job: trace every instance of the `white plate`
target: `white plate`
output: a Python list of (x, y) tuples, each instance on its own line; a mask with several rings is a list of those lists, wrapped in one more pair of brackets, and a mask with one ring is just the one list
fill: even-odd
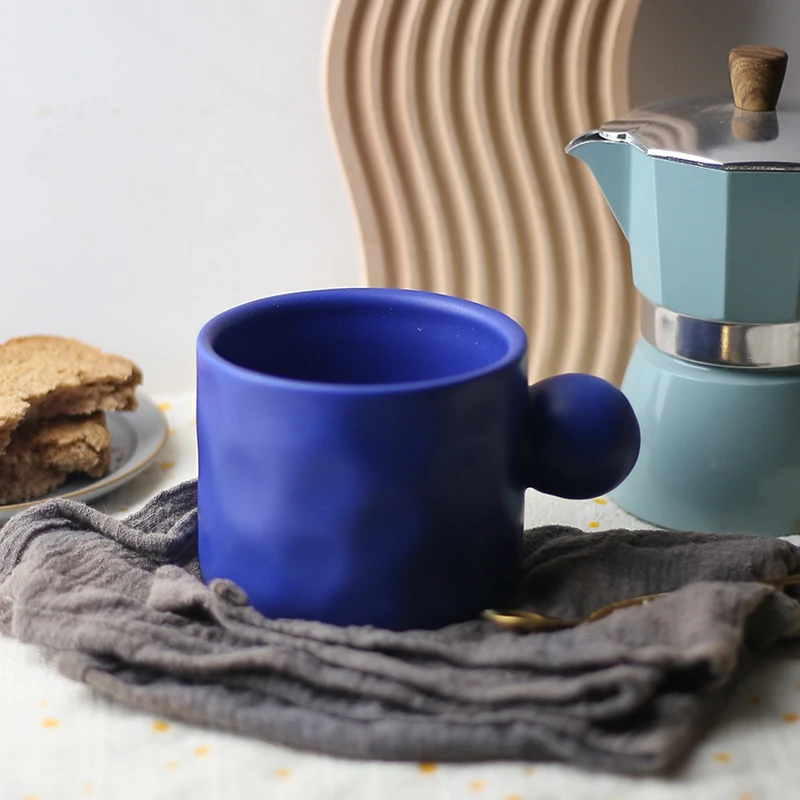
[(0, 522), (7, 520), (16, 513), (52, 497), (68, 498), (87, 502), (100, 497), (130, 481), (152, 463), (164, 446), (168, 438), (168, 423), (162, 411), (146, 396), (137, 393), (138, 407), (134, 412), (111, 412), (106, 415), (107, 426), (111, 435), (111, 454), (109, 471), (103, 478), (95, 479), (84, 476), (76, 476), (54, 491), (28, 502), (0, 506)]

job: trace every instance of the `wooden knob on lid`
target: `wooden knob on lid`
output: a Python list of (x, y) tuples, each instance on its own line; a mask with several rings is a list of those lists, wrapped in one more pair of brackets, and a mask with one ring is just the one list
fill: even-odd
[(729, 68), (735, 103), (741, 110), (761, 112), (774, 111), (777, 105), (786, 71), (788, 57), (786, 52), (778, 48), (767, 46), (748, 45), (733, 48), (729, 55)]

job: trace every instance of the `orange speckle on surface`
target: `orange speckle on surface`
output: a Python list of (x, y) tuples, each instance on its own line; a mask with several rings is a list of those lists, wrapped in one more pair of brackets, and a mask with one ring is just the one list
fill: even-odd
[(534, 767), (526, 767), (525, 770), (525, 774), (527, 775), (531, 775), (536, 773), (536, 768)]
[(169, 434), (169, 436), (174, 437), (176, 434), (177, 436), (177, 429), (173, 428), (170, 428), (168, 432)]
[(24, 796), (23, 800), (40, 800), (39, 796), (33, 795), (28, 795)]
[(160, 468), (165, 471), (172, 469), (175, 465), (175, 462), (170, 461), (168, 462), (161, 462), (160, 464)]
[(209, 747), (205, 746), (198, 746), (192, 751), (194, 756), (200, 757), (204, 757), (210, 754), (211, 751)]
[(281, 780), (286, 780), (292, 777), (293, 773), (291, 769), (276, 769), (274, 772), (275, 777)]
[(738, 800), (755, 800), (755, 798), (751, 793), (747, 792), (740, 794)]
[(55, 728), (59, 726), (59, 720), (52, 718), (44, 718), (41, 723), (42, 727), (49, 728)]
[(485, 782), (481, 780), (472, 780), (468, 785), (469, 790), (474, 793), (482, 792), (485, 788)]
[(171, 728), (168, 722), (159, 719), (154, 721), (152, 724), (153, 731), (161, 733), (167, 731)]
[(726, 752), (717, 752), (712, 756), (716, 762), (726, 764), (731, 762), (731, 756)]
[(430, 762), (423, 762), (418, 765), (419, 771), (424, 774), (432, 774), (436, 772), (438, 768), (437, 764)]
[(788, 724), (798, 723), (799, 716), (795, 713), (787, 713), (782, 716), (783, 721)]
[(522, 795), (516, 794), (506, 795), (505, 800), (523, 800)]
[(798, 684), (795, 684), (795, 689), (799, 691), (800, 691), (800, 683), (796, 683)]
[(197, 422), (197, 421), (195, 417), (193, 417), (191, 421), (192, 426), (196, 426)]
[(46, 700), (40, 700), (39, 702), (39, 706), (43, 708), (46, 707), (47, 707), (48, 703)]
[(761, 698), (757, 695), (752, 695), (750, 698), (750, 703), (754, 705), (756, 705), (760, 704), (761, 700)]
[(90, 794), (94, 793), (95, 788), (93, 784), (88, 783), (83, 786), (83, 792), (86, 794)]
[(168, 402), (162, 402), (157, 405), (157, 408), (163, 412), (169, 411), (171, 408), (171, 404)]
[(600, 526), (599, 522), (595, 521), (590, 521), (587, 525), (589, 528), (596, 529)]
[(593, 502), (599, 505), (607, 505), (608, 501), (603, 498), (595, 498)]
[(178, 762), (173, 760), (165, 762), (165, 768), (169, 770), (173, 770), (177, 768), (178, 766)]

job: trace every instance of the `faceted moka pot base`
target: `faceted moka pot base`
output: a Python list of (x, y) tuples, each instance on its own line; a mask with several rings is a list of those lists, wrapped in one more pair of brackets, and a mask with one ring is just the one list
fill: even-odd
[(800, 371), (764, 371), (700, 366), (666, 354), (640, 339), (634, 351), (622, 387), (634, 409), (641, 427), (642, 444), (640, 457), (630, 476), (609, 496), (626, 511), (654, 525), (681, 530), (712, 532), (748, 532), (772, 537), (800, 532)]

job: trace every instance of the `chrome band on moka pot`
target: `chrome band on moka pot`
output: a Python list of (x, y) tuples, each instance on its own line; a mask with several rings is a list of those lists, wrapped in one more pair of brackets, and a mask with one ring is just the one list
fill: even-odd
[(630, 246), (633, 283), (641, 297), (641, 335), (629, 362), (622, 388), (638, 417), (642, 439), (640, 458), (630, 476), (610, 496), (621, 508), (659, 527), (710, 532), (742, 532), (780, 536), (800, 531), (800, 101), (778, 101), (787, 63), (786, 53), (775, 48), (749, 46), (731, 50), (729, 65), (733, 96), (681, 99), (647, 105), (574, 139), (566, 150), (589, 165)]
[(663, 353), (695, 363), (709, 366), (756, 370), (790, 369), (800, 367), (800, 322), (776, 323), (740, 323), (711, 320), (679, 313), (655, 304), (640, 295), (641, 332), (643, 339)]

